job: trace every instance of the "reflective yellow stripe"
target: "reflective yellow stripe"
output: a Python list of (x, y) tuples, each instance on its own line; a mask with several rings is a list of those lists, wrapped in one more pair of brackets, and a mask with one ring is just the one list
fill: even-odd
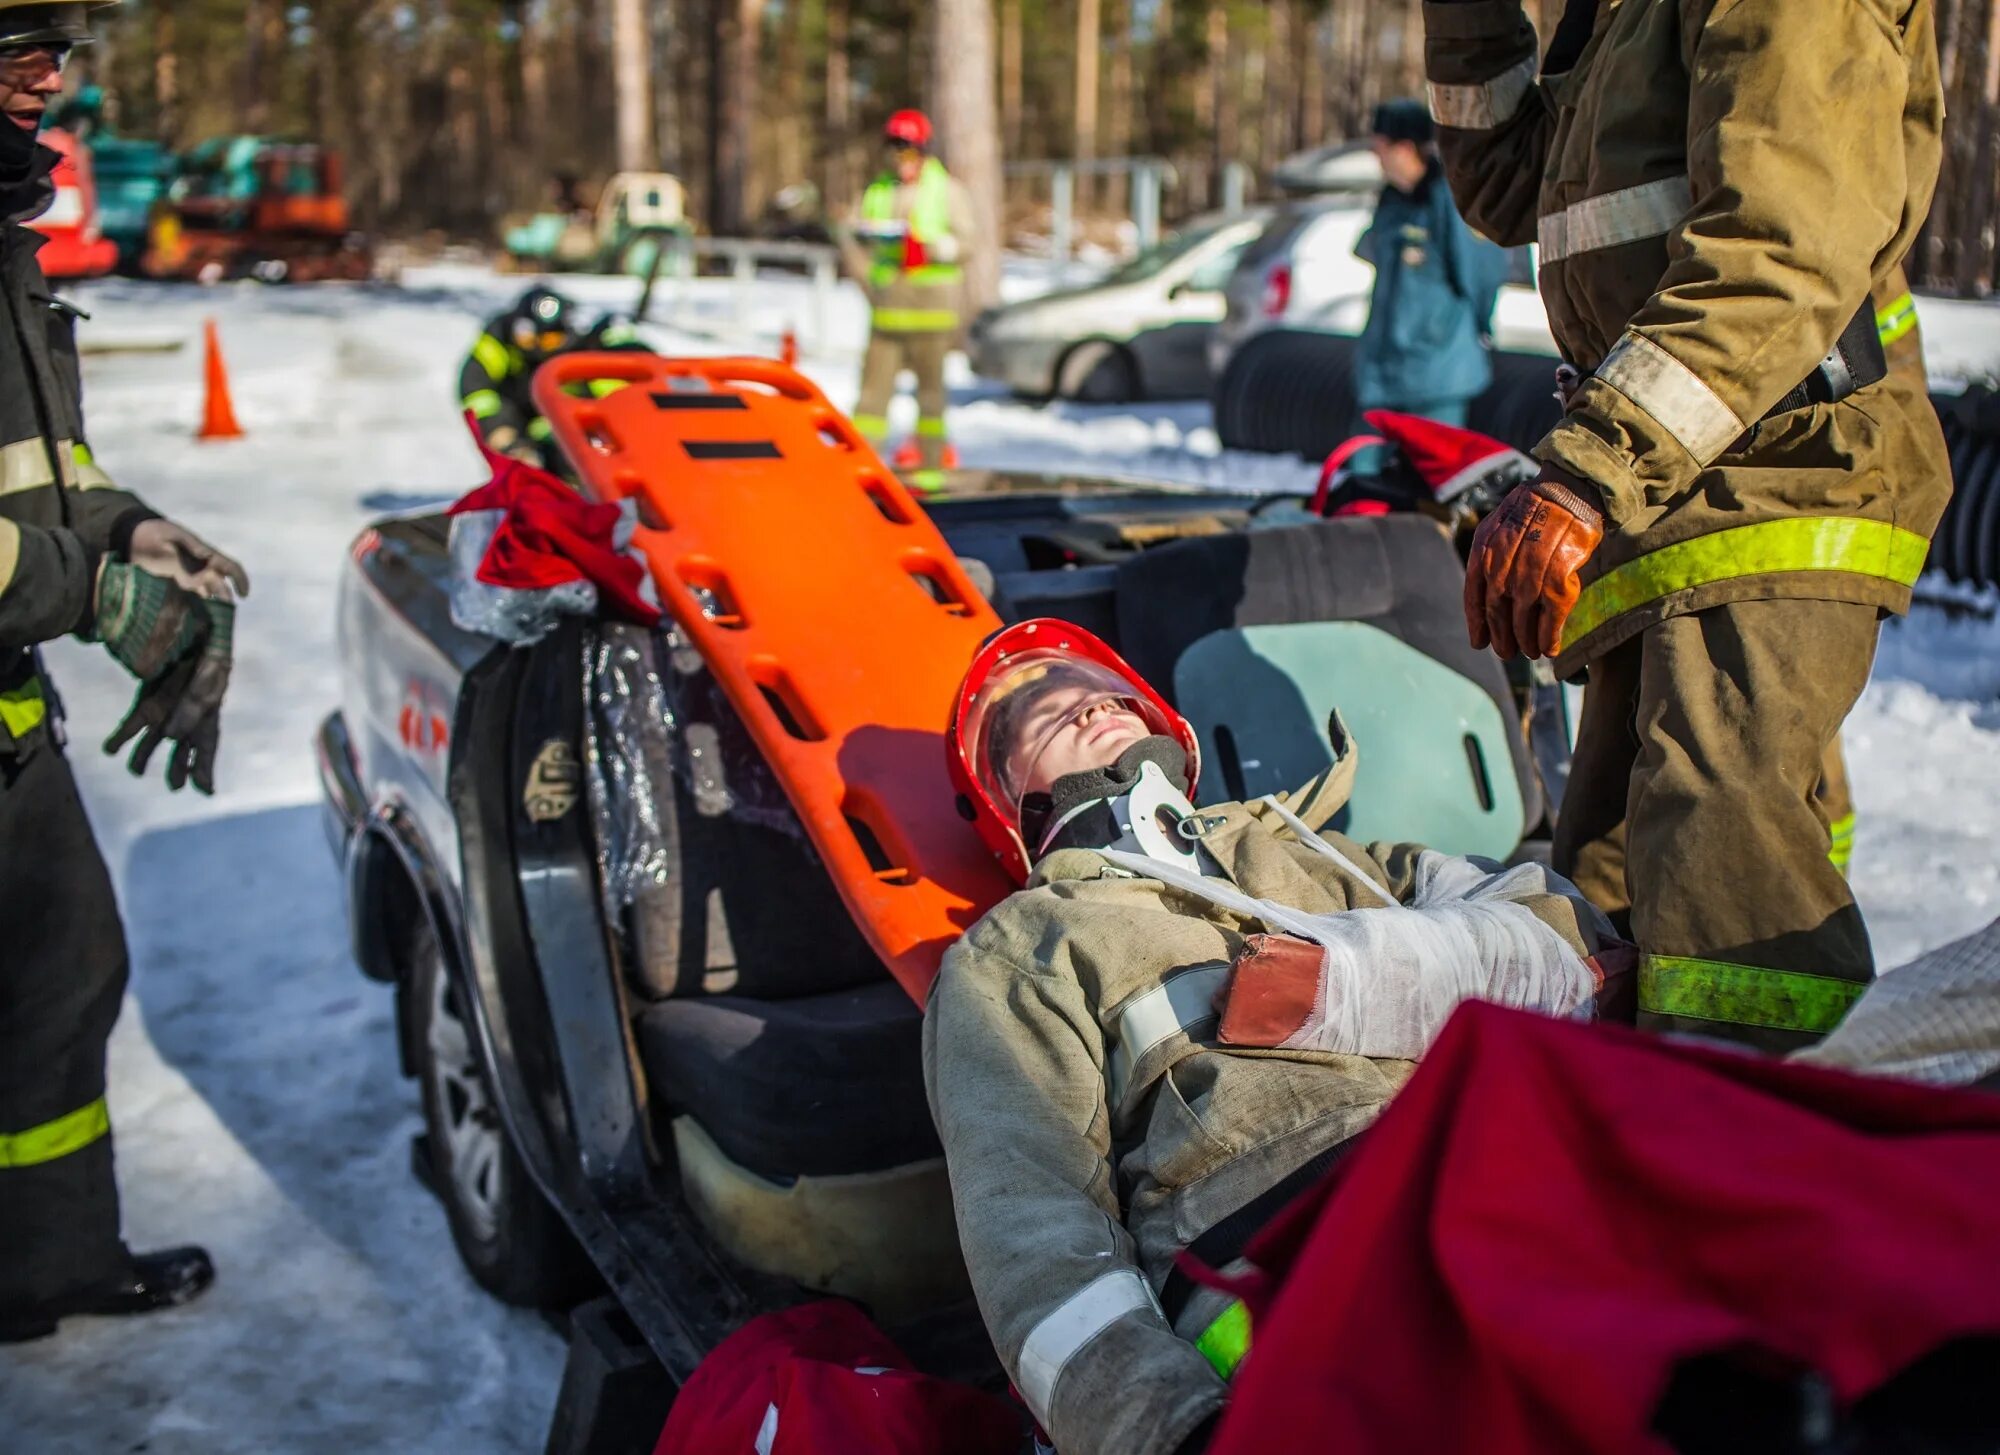
[(945, 472), (939, 469), (920, 469), (907, 476), (907, 482), (917, 490), (927, 493), (934, 493), (944, 489), (947, 482)]
[(0, 447), (0, 495), (51, 485), (55, 482), (46, 441), (38, 436)]
[(925, 418), (918, 419), (915, 432), (919, 437), (930, 438), (944, 438), (947, 433), (946, 421), (941, 418)]
[(474, 344), (472, 350), (473, 359), (496, 381), (506, 378), (511, 372), (511, 355), (507, 346), (489, 334), (481, 334)]
[(954, 329), (959, 325), (959, 314), (953, 309), (883, 308), (875, 310), (872, 316), (873, 328), (890, 332), (939, 332)]
[(538, 441), (544, 441), (550, 438), (553, 432), (551, 423), (544, 417), (538, 415), (528, 422), (525, 432), (530, 439)]
[(1462, 130), (1488, 130), (1501, 126), (1511, 119), (1534, 84), (1539, 60), (1531, 56), (1499, 75), (1483, 83), (1452, 85), (1432, 83), (1427, 87), (1430, 108), (1438, 124)]
[(463, 397), (462, 404), (478, 419), (490, 418), (500, 413), (504, 406), (500, 395), (494, 390), (477, 390)]
[(18, 740), (41, 724), (46, 716), (46, 701), (42, 685), (38, 677), (32, 677), (27, 681), (12, 688), (0, 689), (0, 727), (4, 727), (11, 736)]
[(1881, 343), (1886, 347), (1902, 339), (1917, 327), (1918, 319), (1913, 295), (1906, 292), (1875, 313)]
[(1835, 1027), (1866, 988), (1863, 983), (1797, 972), (1687, 957), (1644, 955), (1641, 960), (1638, 991), (1639, 1009), (1654, 1014), (1810, 1033), (1826, 1033)]
[(1851, 862), (1856, 820), (1855, 815), (1851, 813), (1831, 822), (1829, 827), (1830, 839), (1829, 860), (1842, 874), (1846, 874)]
[(18, 565), (21, 535), (19, 526), (13, 521), (0, 516), (0, 590), (4, 590), (11, 582)]
[(889, 422), (885, 416), (870, 414), (856, 414), (850, 417), (858, 432), (871, 441), (879, 441), (887, 437)]
[(75, 483), (79, 489), (116, 488), (115, 483), (107, 473), (96, 464), (93, 453), (85, 443), (77, 442), (70, 448), (74, 467)]
[(1236, 1300), (1195, 1339), (1195, 1346), (1206, 1358), (1219, 1375), (1226, 1380), (1231, 1378), (1247, 1353), (1250, 1344), (1251, 1323), (1247, 1308), (1241, 1300)]
[(1656, 550), (1617, 567), (1585, 588), (1562, 633), (1566, 643), (1578, 641), (1617, 617), (1680, 591), (1709, 583), (1765, 574), (1814, 571), (1854, 573), (1911, 587), (1923, 570), (1930, 543), (1922, 536), (1881, 521), (1847, 518), (1803, 517), (1757, 523), (1714, 532)]
[(594, 379), (587, 382), (589, 393), (594, 398), (602, 398), (628, 387), (630, 381), (619, 379)]
[(0, 1168), (24, 1168), (52, 1161), (80, 1150), (104, 1136), (109, 1130), (108, 1108), (102, 1096), (83, 1107), (35, 1127), (11, 1134), (0, 1133)]

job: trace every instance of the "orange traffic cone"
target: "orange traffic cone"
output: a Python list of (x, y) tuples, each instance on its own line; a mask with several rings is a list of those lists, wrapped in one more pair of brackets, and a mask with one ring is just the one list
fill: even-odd
[(203, 418), (196, 437), (201, 440), (240, 439), (244, 432), (235, 415), (215, 321), (210, 319), (205, 322), (205, 359), (204, 368), (205, 394)]
[(796, 367), (799, 351), (796, 333), (793, 327), (788, 324), (781, 335), (779, 360), (787, 367)]

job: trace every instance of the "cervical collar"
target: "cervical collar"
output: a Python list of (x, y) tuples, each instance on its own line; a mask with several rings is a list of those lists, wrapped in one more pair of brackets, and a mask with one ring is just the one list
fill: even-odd
[(1118, 848), (1202, 871), (1195, 842), (1179, 832), (1180, 823), (1195, 811), (1178, 784), (1185, 781), (1186, 757), (1176, 740), (1157, 734), (1132, 745), (1109, 767), (1063, 776), (1048, 795), (1032, 795), (1023, 804), (1023, 825), (1039, 859), (1060, 848)]

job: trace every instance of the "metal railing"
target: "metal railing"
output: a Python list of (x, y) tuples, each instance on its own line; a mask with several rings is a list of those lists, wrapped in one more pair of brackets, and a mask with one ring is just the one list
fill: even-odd
[[(673, 233), (658, 235), (659, 246), (650, 263), (635, 314), (636, 319), (677, 326), (674, 314), (691, 298), (691, 284), (703, 276), (702, 264), (718, 259), (726, 261), (731, 282), (728, 322), (733, 329), (742, 330), (750, 320), (758, 268), (764, 264), (804, 273), (811, 279), (811, 300), (805, 325), (805, 342), (818, 351), (830, 343), (833, 295), (839, 279), (839, 249), (829, 244), (732, 238), (695, 237)], [(652, 319), (653, 304), (662, 283), (667, 288), (666, 317)]]

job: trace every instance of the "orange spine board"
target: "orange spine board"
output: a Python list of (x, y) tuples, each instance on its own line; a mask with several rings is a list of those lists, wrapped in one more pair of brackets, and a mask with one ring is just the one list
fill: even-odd
[[(917, 501), (811, 382), (781, 363), (757, 358), (683, 359), (618, 353), (559, 355), (541, 368), (532, 384), (536, 404), (596, 499), (638, 501), (637, 543), (649, 561), (663, 606), (702, 656), (784, 788), (854, 919), (897, 980), (921, 1003), (948, 945), (1014, 886), (956, 809), (942, 739), (959, 682), (982, 641), (1002, 624)], [(629, 386), (594, 399), (580, 396), (593, 380), (618, 380)], [(791, 911), (774, 896), (769, 913)]]

